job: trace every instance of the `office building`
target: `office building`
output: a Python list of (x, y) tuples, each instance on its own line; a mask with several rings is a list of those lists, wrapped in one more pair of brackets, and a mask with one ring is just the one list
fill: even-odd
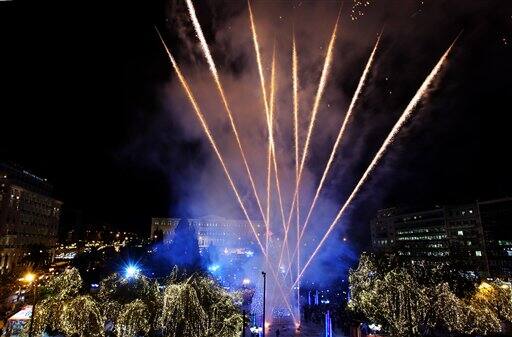
[(378, 211), (376, 218), (371, 221), (371, 232), (372, 246), (374, 250), (394, 254), (410, 260), (453, 261), (464, 267), (467, 271), (472, 271), (483, 276), (500, 277), (512, 277), (512, 197), (498, 200), (480, 201), (469, 204), (445, 206), (438, 206), (427, 209), (397, 208), (389, 208)]
[(52, 197), (52, 186), (43, 178), (37, 176), (27, 170), (12, 164), (0, 164), (0, 273), (9, 272), (15, 266), (23, 261), (23, 257), (28, 253), (31, 247), (35, 246), (44, 247), (53, 256), (57, 242), (58, 228), (62, 203)]

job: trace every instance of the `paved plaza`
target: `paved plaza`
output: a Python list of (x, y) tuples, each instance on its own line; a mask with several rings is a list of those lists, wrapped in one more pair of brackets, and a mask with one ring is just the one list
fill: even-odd
[[(293, 325), (272, 325), (267, 332), (266, 337), (276, 337), (276, 330), (279, 329), (279, 337), (325, 337), (325, 331), (323, 326), (314, 325), (310, 326), (306, 325), (302, 327), (300, 331), (296, 331), (295, 326)], [(333, 337), (342, 337), (344, 336), (333, 333)]]

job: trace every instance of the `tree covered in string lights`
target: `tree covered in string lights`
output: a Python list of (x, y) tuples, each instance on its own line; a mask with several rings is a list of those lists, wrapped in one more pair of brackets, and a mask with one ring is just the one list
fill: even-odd
[(76, 334), (85, 337), (99, 337), (104, 335), (104, 326), (105, 322), (104, 317), (101, 312), (97, 301), (89, 295), (81, 295), (72, 299), (63, 305), (61, 314), (60, 315), (60, 328), (66, 335), (70, 336)]
[(465, 276), (444, 265), (423, 263), (408, 264), (398, 263), (391, 258), (377, 258), (372, 255), (362, 254), (358, 268), (350, 272), (350, 283), (351, 299), (349, 303), (349, 309), (364, 316), (371, 322), (381, 324), (394, 336), (401, 337), (409, 336), (430, 335), (440, 331), (447, 333), (472, 334), (486, 334), (500, 332), (500, 322), (512, 320), (512, 294), (509, 285), (501, 282), (483, 283), (476, 287), (473, 279), (469, 288), (467, 280), (456, 278)]
[(40, 287), (39, 292), (40, 301), (37, 305), (34, 317), (33, 328), (36, 333), (49, 329), (55, 331), (64, 331), (64, 324), (63, 315), (64, 309), (71, 310), (70, 306), (78, 303), (71, 301), (80, 294), (83, 284), (79, 272), (75, 269), (68, 269), (59, 275), (51, 278)]
[[(100, 289), (97, 295), (100, 305), (103, 314), (108, 321), (114, 323), (116, 331), (121, 331), (125, 327), (119, 327), (118, 318), (121, 314), (123, 317), (123, 322), (132, 326), (137, 326), (135, 309), (144, 306), (147, 314), (145, 318), (147, 325), (142, 331), (155, 331), (159, 329), (158, 321), (158, 317), (160, 317), (162, 305), (162, 296), (160, 292), (158, 283), (147, 278), (141, 275), (133, 278), (126, 278), (116, 273), (107, 277), (100, 282)], [(134, 322), (128, 322), (129, 318), (133, 318)]]
[(165, 336), (187, 337), (203, 336), (206, 329), (208, 317), (206, 312), (199, 301), (196, 290), (188, 283), (181, 284), (171, 284), (166, 287), (164, 291), (162, 317), (161, 322)]
[(242, 325), (242, 317), (237, 303), (241, 302), (240, 294), (230, 295), (211, 279), (203, 276), (193, 276), (176, 283), (176, 273), (170, 280), (164, 291), (163, 297), (162, 324), (165, 336), (186, 337), (213, 337), (218, 336), (233, 337), (238, 336)]
[(238, 336), (240, 330), (243, 323), (241, 314), (237, 304), (242, 304), (242, 295), (238, 293), (230, 295), (211, 279), (205, 276), (192, 278), (189, 282), (195, 290), (200, 303), (205, 310), (208, 316), (204, 337), (224, 336), (228, 337), (233, 336)]
[(116, 331), (118, 336), (134, 336), (138, 333), (142, 332), (144, 334), (148, 333), (151, 327), (151, 314), (146, 304), (140, 299), (135, 300), (122, 306), (117, 317), (116, 324)]
[(179, 337), (214, 337), (218, 336), (233, 337), (238, 336), (242, 323), (242, 316), (239, 309), (240, 297), (229, 294), (208, 277), (195, 274), (184, 279), (177, 271), (172, 273), (164, 287), (142, 275), (128, 279), (115, 273), (101, 281), (99, 291), (92, 295), (84, 285), (77, 269), (70, 269), (57, 276), (51, 278), (40, 288), (40, 300), (36, 308), (34, 319), (34, 330), (37, 336), (45, 331), (51, 334), (61, 333), (67, 336), (76, 335), (86, 337), (93, 337), (109, 335), (126, 337), (143, 335), (150, 336)]

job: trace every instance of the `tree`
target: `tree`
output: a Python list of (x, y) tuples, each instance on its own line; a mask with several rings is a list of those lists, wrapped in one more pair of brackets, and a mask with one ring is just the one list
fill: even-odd
[(180, 337), (237, 337), (241, 328), (242, 317), (237, 303), (242, 300), (238, 294), (231, 295), (209, 278), (196, 273), (183, 280), (182, 275), (176, 270), (169, 276), (167, 285), (162, 293), (157, 282), (142, 276), (127, 279), (114, 273), (100, 282), (100, 290), (95, 296), (89, 295), (77, 270), (70, 269), (57, 276), (52, 277), (40, 288), (41, 298), (34, 315), (34, 331), (39, 334), (46, 330), (50, 332), (62, 332), (68, 336), (75, 335), (86, 337), (95, 337), (116, 332), (119, 337), (130, 337), (141, 333), (151, 336)]
[(391, 261), (376, 261), (375, 257), (370, 255), (362, 255), (357, 270), (351, 270), (349, 278), (351, 295), (349, 307), (353, 312), (361, 314), (373, 323), (380, 323), (394, 336), (430, 335), (436, 332), (471, 334), (484, 334), (501, 331), (500, 321), (509, 321), (512, 317), (512, 294), (508, 285), (499, 282), (483, 283), (477, 288), (468, 286), (462, 274), (453, 274), (451, 281), (449, 276), (454, 270), (444, 265), (437, 266), (426, 263), (395, 263)]
[(180, 284), (171, 284), (167, 286), (164, 292), (163, 305), (162, 324), (165, 336), (182, 337), (195, 337), (204, 336), (207, 326), (207, 315), (200, 302), (195, 289), (187, 282)]
[(64, 331), (62, 316), (64, 309), (68, 303), (78, 296), (82, 288), (82, 280), (77, 269), (67, 269), (62, 273), (49, 279), (38, 291), (39, 303), (37, 304), (34, 317), (33, 328), (36, 333), (40, 333), (48, 328), (52, 330), (59, 330)]
[(82, 295), (74, 298), (63, 305), (63, 309), (60, 318), (61, 321), (60, 326), (67, 335), (77, 334), (84, 337), (96, 337), (103, 336), (104, 326), (105, 320), (96, 301), (90, 295)]
[(138, 299), (130, 303), (124, 305), (121, 309), (119, 314), (117, 318), (116, 327), (116, 331), (118, 336), (125, 336), (130, 337), (135, 335), (140, 332), (146, 333), (150, 330), (151, 324), (150, 322), (151, 316), (147, 306), (142, 300)]
[(435, 293), (433, 295), (430, 303), (431, 305), (429, 312), (430, 321), (432, 322), (431, 326), (449, 332), (465, 331), (468, 319), (464, 301), (456, 296), (447, 283), (443, 283), (439, 286), (434, 288)]
[(129, 279), (122, 277), (118, 274), (112, 274), (100, 282), (100, 290), (97, 296), (99, 300), (101, 309), (106, 319), (114, 322), (118, 319), (119, 315), (123, 315), (123, 310), (127, 309), (126, 305), (139, 301), (143, 303), (146, 308), (148, 315), (148, 330), (159, 330), (158, 321), (162, 308), (162, 297), (156, 281), (152, 281), (141, 275), (138, 277)]
[(230, 295), (223, 289), (216, 284), (213, 280), (203, 276), (194, 275), (183, 281), (168, 284), (164, 292), (163, 305), (162, 322), (165, 336), (174, 337), (215, 337), (219, 336), (228, 337), (234, 337), (238, 336), (242, 326), (242, 316), (239, 309), (236, 304), (237, 299), (241, 302), (241, 298), (235, 298)]
[(234, 303), (242, 301), (241, 294), (235, 294), (234, 297), (229, 295), (226, 291), (217, 285), (212, 279), (205, 277), (196, 277), (190, 282), (196, 291), (199, 301), (204, 309), (208, 316), (206, 331), (205, 336), (211, 337), (220, 336), (237, 336), (243, 323), (239, 308)]

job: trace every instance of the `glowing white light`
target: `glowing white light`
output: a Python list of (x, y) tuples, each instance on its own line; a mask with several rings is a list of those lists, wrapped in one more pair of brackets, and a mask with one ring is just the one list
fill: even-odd
[(369, 327), (372, 331), (380, 331), (382, 328), (383, 327), (379, 324), (370, 324)]
[(214, 264), (215, 265), (210, 265), (208, 268), (209, 271), (211, 272), (215, 272), (219, 270), (220, 269), (220, 265)]
[(137, 277), (140, 273), (140, 268), (135, 265), (128, 265), (125, 270), (125, 274), (126, 278), (132, 278)]

